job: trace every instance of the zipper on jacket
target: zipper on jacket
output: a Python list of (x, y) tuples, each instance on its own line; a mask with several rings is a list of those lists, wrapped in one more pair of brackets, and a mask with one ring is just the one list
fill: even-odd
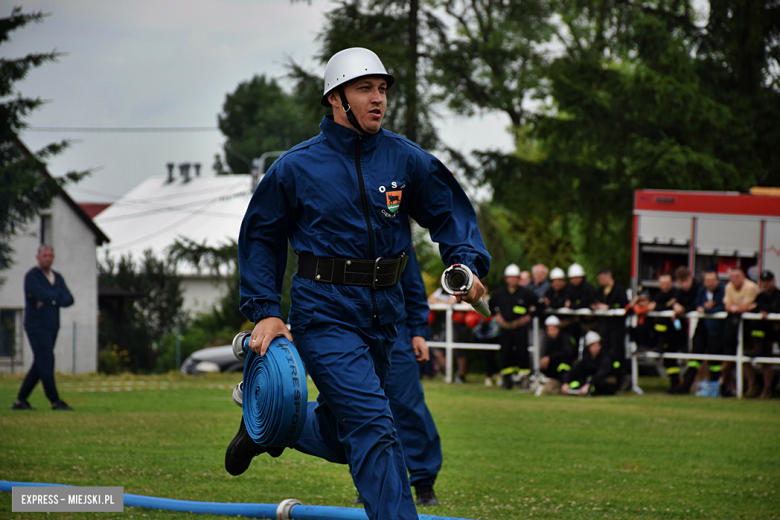
[[(367, 226), (369, 241), (369, 260), (375, 260), (373, 228), (370, 221), (367, 196), (362, 170), (360, 163), (360, 147), (361, 137), (359, 134), (356, 141), (355, 154), (355, 163), (359, 186), (364, 218)], [(375, 289), (371, 286), (370, 291), (372, 303), (373, 314), (373, 318), (378, 318), (378, 307), (375, 296)]]

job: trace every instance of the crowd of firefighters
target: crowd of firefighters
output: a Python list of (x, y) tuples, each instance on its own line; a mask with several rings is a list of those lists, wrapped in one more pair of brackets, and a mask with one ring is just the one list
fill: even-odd
[[(504, 270), (505, 285), (492, 292), (486, 299), (493, 315), (485, 320), (474, 311), (453, 313), (454, 342), (500, 343), (499, 361), (495, 351), (485, 350), (486, 386), (500, 385), (509, 390), (516, 384), (527, 385), (532, 366), (528, 348), (531, 341), (531, 323), (535, 316), (543, 322), (539, 368), (546, 381), (542, 394), (609, 395), (629, 386), (626, 335), (636, 345), (637, 353), (658, 352), (669, 380), (668, 393), (689, 393), (705, 381), (717, 385), (720, 396), (735, 396), (735, 363), (728, 361), (681, 360), (663, 357), (663, 353), (680, 352), (736, 356), (741, 322), (744, 355), (755, 357), (770, 357), (777, 354), (772, 348), (780, 338), (780, 321), (765, 319), (780, 312), (780, 291), (776, 291), (775, 276), (771, 271), (755, 272), (756, 282), (748, 278), (742, 269), (734, 268), (728, 272), (729, 279), (726, 284), (715, 269), (705, 270), (699, 283), (686, 266), (658, 276), (658, 289), (652, 294), (643, 290), (631, 298), (627, 290), (614, 280), (610, 269), (604, 267), (597, 273), (598, 288), (587, 281), (584, 267), (575, 263), (566, 271), (557, 267), (549, 271), (543, 264), (537, 264), (529, 271), (522, 271), (514, 263)], [(774, 364), (760, 364), (757, 372), (752, 363), (744, 363), (743, 368), (748, 387), (746, 397), (771, 398), (774, 386)], [(457, 373), (454, 383), (465, 382), (467, 363), (465, 351), (456, 349)], [(443, 334), (443, 313), (431, 312), (431, 322), (435, 333)], [(561, 309), (602, 311), (625, 310), (611, 315), (572, 314)], [(429, 303), (454, 303), (439, 289), (429, 297)], [(763, 320), (741, 320), (744, 312), (761, 313)], [(434, 362), (444, 367), (444, 353), (435, 351)], [(726, 319), (707, 319), (708, 315), (726, 311)], [(647, 315), (651, 311), (668, 311), (663, 317)], [(700, 313), (697, 320), (685, 316), (692, 312)]]

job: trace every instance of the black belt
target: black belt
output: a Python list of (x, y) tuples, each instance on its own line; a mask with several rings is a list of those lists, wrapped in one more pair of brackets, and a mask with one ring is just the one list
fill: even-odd
[(359, 260), (352, 259), (316, 257), (310, 254), (300, 254), (298, 260), (298, 275), (304, 278), (318, 282), (340, 285), (361, 286), (377, 288), (393, 286), (399, 281), (409, 258), (404, 254), (394, 259)]

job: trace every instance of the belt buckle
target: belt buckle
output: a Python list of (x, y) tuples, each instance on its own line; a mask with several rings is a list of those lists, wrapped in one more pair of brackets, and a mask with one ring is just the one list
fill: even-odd
[(379, 269), (379, 263), (382, 259), (382, 257), (379, 257), (375, 260), (374, 264), (374, 268), (372, 278), (372, 283), (371, 285), (372, 289), (376, 289), (377, 276)]

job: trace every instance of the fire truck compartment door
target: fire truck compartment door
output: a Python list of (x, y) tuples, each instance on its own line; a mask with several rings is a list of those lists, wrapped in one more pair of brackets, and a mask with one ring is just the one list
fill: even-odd
[(762, 264), (762, 268), (770, 270), (777, 276), (780, 275), (780, 222), (767, 220), (765, 226), (764, 246)]
[(640, 243), (655, 243), (681, 245), (685, 245), (689, 244), (691, 237), (691, 217), (650, 215), (644, 214), (639, 217), (638, 235)]
[(697, 254), (716, 254), (720, 256), (729, 256), (756, 257), (761, 248), (760, 239), (760, 231), (761, 225), (759, 219), (736, 218), (707, 218), (697, 218), (696, 245)]

